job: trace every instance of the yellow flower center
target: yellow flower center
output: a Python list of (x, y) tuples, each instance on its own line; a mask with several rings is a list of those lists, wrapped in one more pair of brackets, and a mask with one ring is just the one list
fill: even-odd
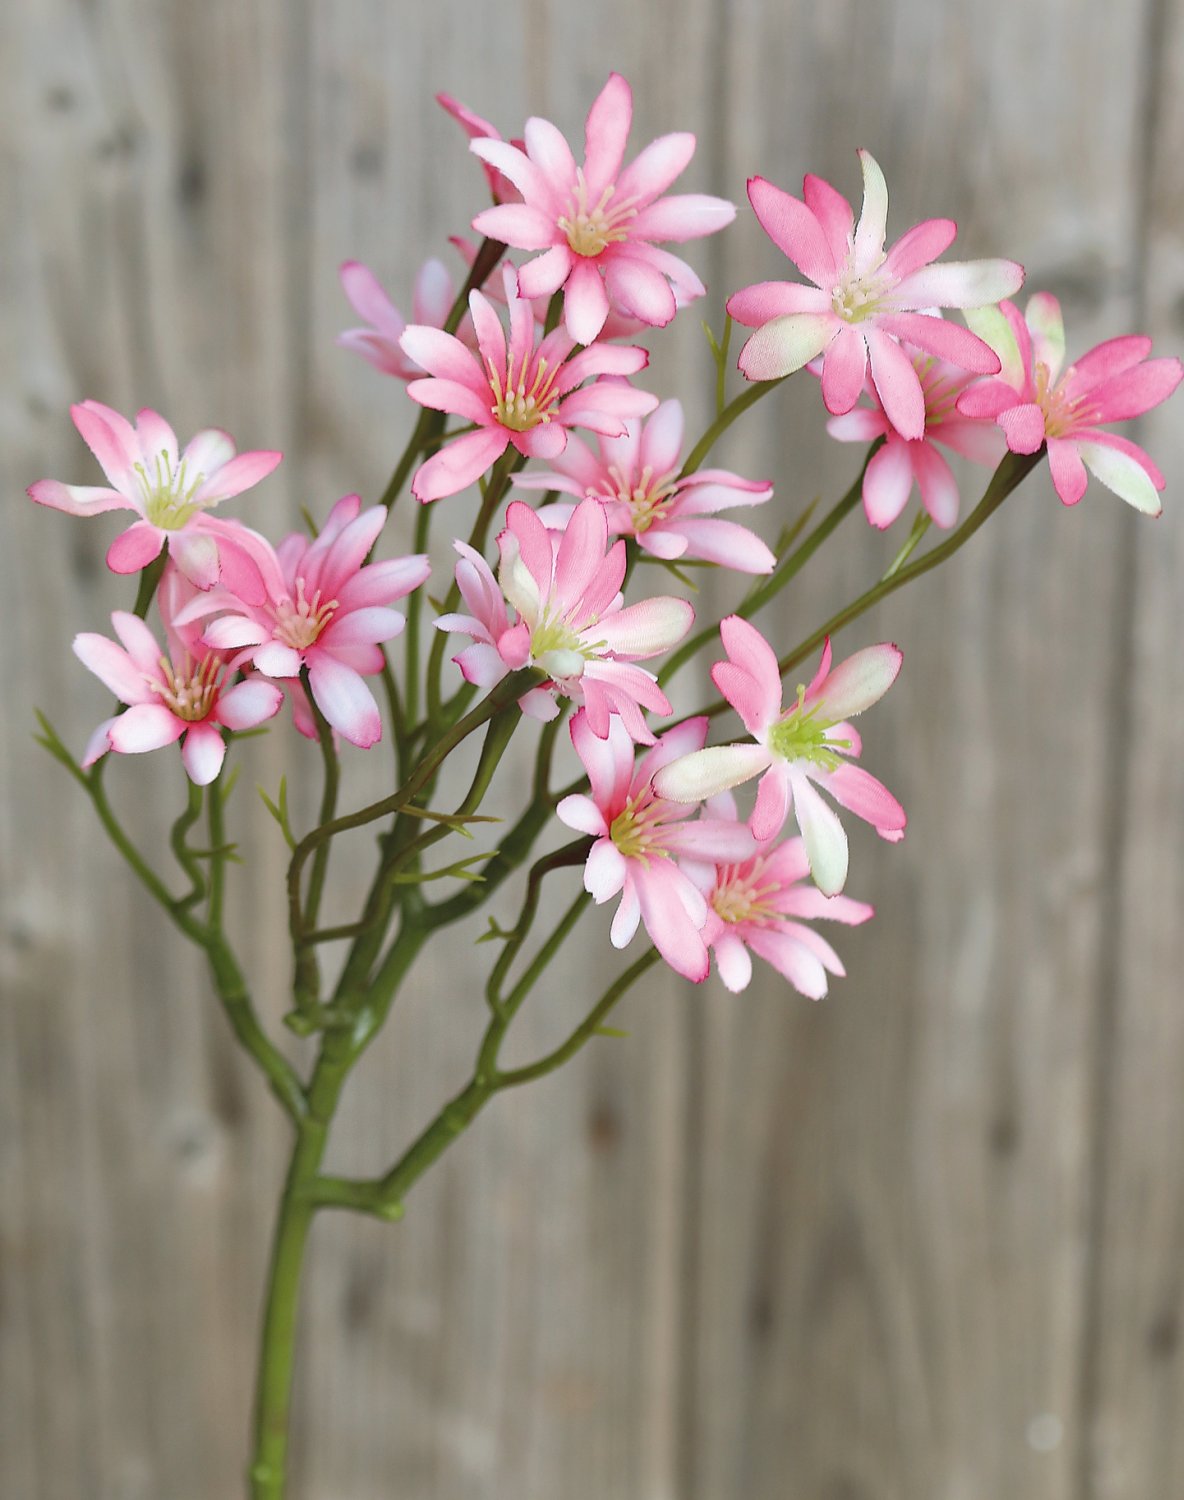
[(661, 822), (663, 814), (662, 806), (654, 802), (647, 786), (638, 799), (630, 800), (610, 825), (610, 838), (623, 856), (628, 859), (640, 859), (647, 862), (654, 858), (669, 858), (669, 851), (662, 846)]
[(522, 432), (551, 420), (557, 400), (554, 385), (558, 368), (550, 370), (545, 357), (538, 357), (532, 371), (529, 356), (524, 356), (515, 381), (514, 358), (511, 353), (508, 357), (504, 388), (500, 375), (491, 362), (487, 362), (491, 389), (495, 400), (490, 412), (499, 424), (513, 431)]
[(610, 466), (608, 472), (616, 488), (616, 498), (629, 507), (634, 535), (640, 535), (665, 516), (678, 489), (677, 481), (671, 473), (655, 477), (651, 466), (646, 464), (634, 484), (617, 466)]
[(797, 688), (797, 704), (768, 730), (767, 746), (777, 756), (788, 761), (809, 761), (828, 771), (836, 769), (842, 762), (836, 750), (850, 745), (848, 740), (827, 740), (826, 733), (835, 721), (824, 720), (818, 717), (822, 705), (818, 702), (807, 711), (804, 707), (805, 685), (799, 684)]
[(181, 459), (174, 471), (168, 451), (162, 450), (156, 456), (150, 469), (141, 462), (134, 466), (144, 503), (145, 519), (153, 525), (165, 530), (180, 529), (200, 507), (194, 497), (206, 478), (202, 473), (190, 479), (187, 473), (185, 460)]
[(322, 603), (320, 590), (315, 591), (311, 599), (306, 598), (304, 579), (299, 577), (296, 582), (296, 599), (284, 599), (275, 607), (276, 637), (285, 644), (297, 650), (303, 650), (315, 642), (338, 608), (338, 601), (334, 599)]
[(624, 241), (628, 236), (627, 224), (637, 215), (633, 200), (623, 200), (613, 207), (610, 203), (616, 185), (608, 185), (594, 205), (589, 204), (587, 185), (582, 168), (577, 170), (577, 179), (567, 213), (557, 220), (558, 227), (565, 233), (571, 250), (582, 257), (593, 258), (601, 254), (609, 243)]
[(781, 915), (769, 903), (769, 898), (779, 890), (779, 882), (766, 878), (766, 860), (757, 858), (745, 866), (725, 866), (718, 871), (716, 886), (710, 898), (711, 906), (725, 923), (753, 922), (761, 923), (779, 919)]
[(151, 681), (152, 688), (175, 716), (188, 722), (199, 722), (207, 717), (217, 697), (223, 664), (218, 656), (212, 653), (199, 663), (195, 663), (187, 654), (180, 668), (163, 655), (159, 662), (163, 681)]

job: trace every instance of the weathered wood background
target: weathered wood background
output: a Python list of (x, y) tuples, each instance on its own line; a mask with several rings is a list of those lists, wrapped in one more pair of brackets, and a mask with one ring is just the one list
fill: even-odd
[[(736, 1500), (1172, 1500), (1184, 1493), (1184, 856), (1184, 443), (1179, 402), (1143, 428), (1170, 481), (1163, 521), (1143, 521), (1094, 483), (1077, 512), (1062, 510), (1041, 471), (958, 561), (892, 601), (844, 644), (899, 639), (907, 668), (875, 722), (873, 766), (908, 805), (911, 831), (899, 849), (858, 837), (851, 891), (878, 903), (878, 921), (841, 939), (851, 976), (816, 1007), (762, 977), (744, 997), (657, 981), (624, 1007), (628, 1041), (600, 1041), (562, 1075), (496, 1103), (389, 1227), (326, 1215), (314, 1230), (296, 1417), (297, 1500)], [(234, 1048), (195, 958), (167, 933), (101, 837), (84, 800), (30, 740), (34, 703), (79, 747), (107, 701), (67, 648), (123, 598), (101, 563), (113, 524), (70, 522), (23, 498), (31, 479), (92, 474), (66, 413), (73, 398), (159, 407), (183, 433), (220, 423), (245, 446), (282, 446), (285, 465), (238, 513), (276, 530), (348, 489), (379, 493), (408, 421), (398, 392), (331, 342), (352, 319), (335, 280), (341, 258), (370, 261), (404, 301), (415, 266), (484, 201), (481, 176), (431, 94), (448, 88), (513, 133), (536, 111), (574, 132), (611, 67), (627, 72), (638, 95), (634, 147), (675, 126), (701, 135), (687, 185), (742, 198), (751, 171), (792, 187), (812, 168), (858, 196), (856, 145), (875, 149), (893, 189), (892, 232), (928, 215), (957, 215), (965, 254), (1013, 254), (1064, 301), (1073, 352), (1130, 327), (1153, 329), (1161, 353), (1184, 343), (1184, 6), (1177, 0), (896, 0), (723, 0), (386, 4), (379, 0), (9, 0), (0, 10), (0, 462), (5, 500), (0, 647), (0, 1493), (8, 1500), (208, 1500), (241, 1494), (258, 1300), (287, 1128)], [(465, 941), (433, 961), (358, 1074), (335, 1158), (341, 1169), (378, 1170), (467, 1072), (481, 1018)], [(271, 1025), (283, 1009), (282, 848), (249, 786), (276, 783), (290, 753), (276, 734), (255, 752), (238, 796), (251, 864), (236, 880), (237, 929)], [(750, 420), (725, 454), (748, 474), (776, 476), (783, 513), (845, 484), (858, 458), (822, 435), (817, 392), (806, 377)], [(787, 640), (882, 567), (891, 542), (852, 526), (779, 606)], [(692, 249), (718, 308), (723, 291), (780, 271), (748, 210), (726, 236)], [(144, 841), (159, 837), (182, 786), (176, 761), (162, 755), (111, 777)], [(604, 915), (522, 1025), (524, 1056), (575, 1014), (574, 980), (603, 965)], [(665, 370), (702, 386), (707, 368), (693, 313)], [(377, 757), (353, 793), (378, 785)]]

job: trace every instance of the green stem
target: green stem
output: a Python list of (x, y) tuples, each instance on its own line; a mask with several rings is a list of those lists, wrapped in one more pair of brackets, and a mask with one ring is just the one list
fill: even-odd
[(735, 421), (742, 414), (769, 392), (779, 386), (786, 377), (753, 383), (723, 409), (706, 431), (684, 464), (678, 477), (683, 478), (697, 470), (718, 439)]
[(155, 595), (167, 561), (167, 550), (163, 548), (157, 557), (140, 572), (137, 596), (132, 612), (142, 619), (146, 617), (148, 610)]

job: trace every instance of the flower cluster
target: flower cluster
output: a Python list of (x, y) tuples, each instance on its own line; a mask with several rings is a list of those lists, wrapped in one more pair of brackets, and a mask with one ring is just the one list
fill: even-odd
[[(398, 473), (423, 505), (480, 487), (481, 507), (468, 540), (454, 538), (454, 580), (434, 626), (462, 638), (451, 688), (438, 634), (424, 680), (409, 652), (407, 704), (427, 703), (422, 722), (404, 722), (394, 671), (386, 682), (401, 764), (418, 789), (433, 784), (435, 746), (455, 728), (474, 689), (488, 694), (487, 710), (553, 721), (570, 711), (570, 738), (589, 785), (557, 800), (557, 820), (590, 839), (583, 882), (596, 903), (619, 899), (609, 938), (622, 948), (642, 925), (667, 965), (697, 982), (715, 965), (728, 989), (745, 987), (755, 952), (807, 996), (820, 996), (843, 965), (810, 921), (864, 922), (872, 908), (843, 895), (851, 854), (836, 805), (894, 843), (907, 826), (902, 804), (864, 766), (856, 719), (883, 697), (901, 669), (901, 650), (884, 641), (835, 660), (827, 638), (812, 678), (785, 691), (787, 673), (806, 652), (779, 652), (749, 618), (788, 581), (834, 524), (823, 522), (794, 555), (721, 513), (771, 504), (773, 484), (698, 463), (753, 391), (725, 410), (721, 368), (718, 422), (685, 459), (683, 405), (635, 386), (650, 357), (637, 340), (706, 292), (692, 266), (667, 249), (718, 232), (735, 218), (734, 205), (713, 195), (669, 192), (694, 155), (693, 135), (665, 134), (626, 162), (633, 98), (627, 81), (613, 73), (588, 112), (581, 162), (555, 124), (533, 117), (514, 141), (449, 95), (439, 96), (482, 165), (492, 201), (470, 221), (483, 243), (452, 235), (465, 283), (433, 256), (416, 277), (408, 322), (368, 266), (349, 260), (340, 268), (344, 294), (363, 322), (338, 338), (425, 409)], [(925, 220), (888, 245), (886, 179), (865, 150), (861, 214), (829, 183), (807, 174), (800, 198), (757, 176), (747, 192), (759, 224), (804, 280), (767, 280), (731, 293), (727, 312), (750, 331), (737, 363), (747, 381), (771, 384), (804, 367), (816, 374), (834, 438), (871, 445), (861, 483), (867, 520), (887, 528), (918, 490), (923, 513), (902, 555), (880, 582), (892, 581), (929, 522), (951, 532), (959, 520), (960, 492), (946, 451), (982, 464), (1045, 451), (1060, 499), (1075, 504), (1090, 472), (1138, 509), (1156, 514), (1165, 479), (1145, 452), (1107, 428), (1165, 401), (1182, 378), (1179, 360), (1151, 358), (1147, 338), (1113, 338), (1067, 366), (1059, 304), (1045, 292), (1014, 306), (1025, 272), (1014, 260), (941, 261), (957, 234), (950, 219)], [(82, 761), (180, 742), (185, 770), (200, 785), (219, 776), (229, 733), (257, 727), (289, 701), (302, 734), (369, 748), (382, 736), (382, 714), (368, 680), (390, 668), (386, 647), (405, 627), (397, 605), (428, 579), (427, 555), (372, 560), (388, 511), (346, 494), (314, 535), (293, 534), (278, 544), (212, 508), (267, 476), (280, 454), (237, 451), (225, 432), (202, 430), (183, 450), (163, 417), (144, 409), (133, 424), (100, 402), (82, 401), (72, 416), (107, 477), (106, 488), (38, 481), (31, 497), (75, 516), (128, 508), (138, 517), (107, 552), (115, 572), (150, 572), (165, 645), (137, 613), (115, 612), (116, 641), (84, 632), (74, 649), (124, 706), (93, 734)], [(723, 655), (709, 674), (723, 700), (660, 731), (672, 702), (646, 665), (686, 640), (696, 615), (686, 598), (656, 591), (625, 602), (635, 564), (659, 564), (685, 585), (684, 565), (721, 567), (755, 580), (745, 603), (718, 626)], [(711, 718), (731, 707), (749, 736), (707, 744)], [(492, 695), (509, 674), (534, 674), (516, 697)], [(746, 818), (731, 793), (757, 782)], [(484, 543), (498, 519), (496, 572)]]

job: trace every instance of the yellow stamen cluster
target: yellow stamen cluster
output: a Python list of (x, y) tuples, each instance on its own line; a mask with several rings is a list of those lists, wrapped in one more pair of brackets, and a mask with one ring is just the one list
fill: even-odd
[(617, 466), (610, 466), (608, 472), (614, 483), (618, 499), (629, 507), (634, 535), (641, 535), (666, 514), (678, 488), (677, 481), (669, 475), (654, 476), (652, 466), (646, 465), (635, 483), (631, 483), (628, 477)]
[(889, 283), (882, 278), (866, 275), (842, 281), (831, 288), (831, 303), (833, 311), (849, 323), (858, 323), (878, 311), (880, 303), (889, 289)]
[(180, 668), (164, 655), (160, 659), (159, 664), (162, 680), (153, 680), (149, 684), (174, 715), (188, 722), (197, 722), (206, 719), (217, 698), (223, 663), (219, 657), (212, 653), (199, 663), (195, 663), (187, 654)]
[(663, 811), (661, 805), (653, 800), (647, 788), (639, 798), (630, 800), (610, 825), (610, 839), (626, 859), (640, 859), (647, 862), (655, 858), (670, 858), (669, 851), (663, 847), (661, 826)]
[(550, 423), (557, 400), (554, 387), (558, 366), (552, 371), (544, 357), (539, 357), (531, 368), (530, 356), (524, 355), (515, 380), (514, 357), (510, 352), (507, 362), (504, 386), (499, 373), (491, 361), (487, 361), (491, 389), (495, 399), (490, 413), (499, 424), (513, 431), (522, 432), (541, 424)]
[(187, 473), (185, 460), (181, 459), (174, 471), (168, 451), (162, 450), (155, 457), (150, 471), (143, 462), (135, 465), (135, 471), (144, 501), (144, 516), (151, 524), (166, 530), (178, 529), (184, 526), (194, 512), (202, 508), (194, 498), (206, 478), (202, 473), (190, 479)]
[(320, 590), (316, 590), (309, 600), (305, 594), (304, 578), (297, 578), (295, 600), (284, 599), (274, 610), (277, 639), (297, 650), (303, 650), (315, 642), (337, 609), (338, 601), (334, 599), (322, 603)]
[(1091, 415), (1086, 396), (1071, 399), (1063, 390), (1064, 380), (1058, 385), (1054, 385), (1049, 367), (1043, 362), (1036, 362), (1034, 370), (1034, 381), (1036, 389), (1036, 402), (1044, 413), (1046, 436), (1053, 438), (1067, 435), (1083, 425), (1090, 425)]
[(810, 761), (825, 770), (834, 770), (843, 762), (836, 750), (850, 746), (848, 740), (828, 740), (826, 734), (834, 722), (820, 717), (822, 702), (815, 703), (809, 710), (804, 709), (805, 685), (799, 684), (797, 688), (797, 704), (768, 731), (767, 746), (774, 754), (787, 761)]
[(721, 919), (730, 924), (742, 922), (766, 922), (779, 919), (782, 915), (769, 904), (769, 900), (780, 888), (780, 882), (766, 877), (766, 861), (757, 858), (742, 874), (743, 867), (729, 866), (719, 870), (716, 886), (710, 898), (712, 907)]
[(610, 208), (610, 201), (616, 185), (607, 186), (594, 206), (589, 206), (588, 191), (583, 169), (578, 169), (576, 184), (567, 214), (557, 219), (557, 224), (566, 236), (571, 250), (582, 257), (593, 258), (601, 254), (608, 244), (628, 239), (627, 225), (637, 214), (634, 200), (623, 200)]

